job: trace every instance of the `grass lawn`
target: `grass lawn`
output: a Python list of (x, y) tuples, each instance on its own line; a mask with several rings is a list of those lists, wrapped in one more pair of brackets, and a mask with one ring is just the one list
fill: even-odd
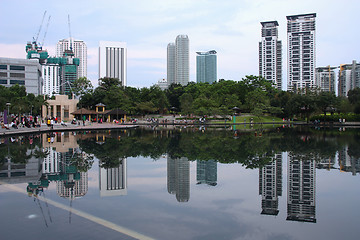
[[(239, 115), (241, 116), (236, 116), (236, 123), (250, 123), (251, 118), (253, 118), (253, 122), (256, 123), (270, 123), (275, 122), (277, 123), (282, 122), (284, 121), (280, 118), (272, 116), (263, 116), (259, 118), (255, 116), (251, 115)], [(224, 121), (211, 121), (214, 123), (224, 123)], [(233, 120), (229, 121), (226, 122), (228, 123), (233, 123)]]

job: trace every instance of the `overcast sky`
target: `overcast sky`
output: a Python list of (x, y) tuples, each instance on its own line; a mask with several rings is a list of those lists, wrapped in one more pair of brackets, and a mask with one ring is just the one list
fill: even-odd
[[(135, 87), (148, 87), (156, 83), (159, 79), (166, 78), (166, 47), (169, 42), (174, 42), (177, 35), (188, 34), (190, 42), (190, 81), (196, 81), (196, 51), (216, 50), (218, 54), (218, 78), (240, 80), (246, 75), (258, 75), (258, 43), (260, 39), (261, 21), (279, 21), (279, 37), (283, 44), (283, 89), (286, 89), (287, 61), (286, 16), (307, 13), (316, 13), (316, 60), (317, 66), (335, 66), (355, 60), (359, 61), (360, 49), (359, 45), (360, 33), (358, 25), (359, 19), (360, 1), (354, 0), (337, 1), (333, 0), (220, 0), (116, 0), (112, 1), (78, 0), (44, 1), (0, 0), (1, 9), (0, 20), (0, 57), (25, 58), (25, 46), (38, 32), (43, 15), (45, 10), (51, 18), (44, 45), (51, 55), (55, 55), (55, 46), (59, 39), (69, 38), (68, 15), (70, 13), (72, 37), (85, 41), (88, 48), (88, 77), (96, 86), (98, 77), (98, 50), (99, 40), (127, 42), (128, 52), (128, 85)], [(45, 31), (47, 16), (39, 37), (41, 43)]]

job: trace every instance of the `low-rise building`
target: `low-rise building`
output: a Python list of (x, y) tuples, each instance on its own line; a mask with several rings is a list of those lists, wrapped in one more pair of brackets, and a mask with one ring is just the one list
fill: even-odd
[(5, 87), (10, 87), (17, 84), (20, 85), (25, 86), (27, 93), (31, 93), (35, 95), (42, 95), (42, 87), (43, 81), (41, 71), (41, 65), (39, 64), (39, 60), (35, 59), (28, 59), (6, 58), (0, 58), (0, 85), (7, 86)]
[(55, 118), (57, 117), (59, 121), (63, 120), (64, 121), (68, 121), (72, 120), (75, 116), (72, 113), (77, 109), (77, 105), (79, 101), (79, 99), (69, 99), (67, 95), (56, 95), (54, 100), (47, 100), (48, 106), (43, 105), (42, 108), (42, 117), (43, 119), (48, 118)]

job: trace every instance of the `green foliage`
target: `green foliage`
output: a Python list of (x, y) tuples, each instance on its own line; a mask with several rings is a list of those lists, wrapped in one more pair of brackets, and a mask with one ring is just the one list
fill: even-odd
[(85, 77), (81, 77), (77, 79), (72, 83), (72, 90), (75, 95), (76, 96), (80, 96), (84, 95), (93, 91), (93, 87), (91, 81), (89, 80)]
[(323, 92), (307, 89), (300, 89), (298, 93), (281, 91), (274, 88), (272, 83), (259, 76), (246, 76), (241, 81), (223, 80), (212, 84), (204, 83), (189, 83), (186, 87), (179, 84), (172, 84), (167, 90), (163, 91), (158, 87), (142, 88), (122, 87), (119, 79), (105, 78), (99, 80), (100, 85), (91, 93), (84, 94), (80, 100), (80, 105), (88, 107), (93, 106), (101, 102), (107, 105), (107, 109), (120, 108), (131, 114), (147, 114), (173, 112), (177, 112), (186, 115), (194, 114), (199, 115), (220, 115), (225, 116), (233, 113), (233, 108), (238, 107), (241, 113), (251, 113), (259, 118), (265, 114), (270, 114), (277, 117), (284, 118), (293, 118), (309, 120), (312, 115), (329, 112), (350, 112), (353, 110), (360, 112), (360, 103), (357, 102), (357, 90), (349, 92), (352, 102), (345, 98), (338, 98), (333, 93)]
[(9, 108), (11, 114), (28, 114), (32, 113), (34, 115), (40, 115), (41, 111), (41, 106), (45, 104), (44, 96), (40, 95), (36, 96), (33, 94), (27, 94), (25, 86), (14, 85), (8, 88), (0, 85), (0, 111), (7, 109), (6, 102), (11, 104)]

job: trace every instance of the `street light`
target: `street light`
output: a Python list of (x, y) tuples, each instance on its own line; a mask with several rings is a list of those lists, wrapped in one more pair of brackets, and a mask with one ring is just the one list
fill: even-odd
[(7, 118), (8, 128), (10, 126), (9, 123), (9, 108), (11, 104), (12, 103), (6, 103), (7, 109), (8, 110), (7, 113)]

